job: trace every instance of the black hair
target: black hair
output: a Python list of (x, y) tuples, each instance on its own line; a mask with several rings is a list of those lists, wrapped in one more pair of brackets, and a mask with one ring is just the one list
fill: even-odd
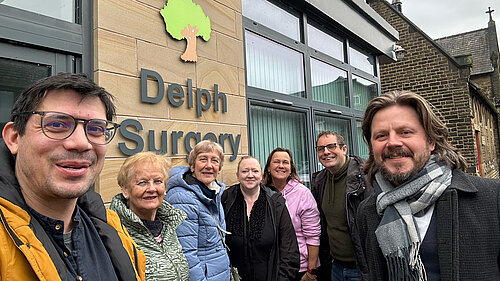
[(27, 123), (31, 115), (18, 114), (22, 112), (36, 111), (42, 102), (45, 96), (49, 91), (56, 90), (73, 90), (81, 96), (81, 100), (90, 97), (98, 97), (102, 102), (105, 107), (107, 120), (112, 121), (116, 114), (116, 108), (113, 102), (114, 96), (88, 78), (85, 74), (59, 73), (59, 74), (41, 79), (36, 81), (23, 91), (17, 99), (11, 111), (11, 120), (14, 124), (14, 127), (20, 135), (24, 135)]

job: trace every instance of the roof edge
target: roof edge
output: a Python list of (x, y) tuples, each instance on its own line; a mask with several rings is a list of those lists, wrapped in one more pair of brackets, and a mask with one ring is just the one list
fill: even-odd
[(385, 0), (377, 0), (372, 2), (378, 2), (376, 1), (382, 2), (386, 5), (396, 13), (406, 22), (420, 34), (428, 41), (446, 57), (458, 68), (463, 68), (470, 67), (467, 65), (461, 65), (455, 58), (455, 57), (450, 54), (433, 39), (429, 36), (415, 24), (401, 12), (394, 8), (390, 3)]

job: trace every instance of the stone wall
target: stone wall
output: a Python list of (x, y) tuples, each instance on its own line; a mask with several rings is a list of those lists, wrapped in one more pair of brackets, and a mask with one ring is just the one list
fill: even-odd
[[(197, 47), (198, 59), (197, 63), (181, 61), (180, 56), (186, 48), (186, 40), (175, 40), (167, 32), (160, 12), (166, 1), (162, 0), (95, 0), (94, 5), (94, 73), (95, 81), (116, 96), (117, 114), (117, 122), (127, 119), (138, 119), (145, 129), (139, 133), (147, 145), (148, 131), (155, 130), (155, 143), (160, 143), (161, 131), (172, 131), (199, 132), (203, 135), (208, 132), (241, 135), (238, 155), (248, 154), (247, 120), (246, 115), (245, 84), (241, 5), (241, 0), (194, 0), (193, 2), (201, 6), (206, 16), (210, 18), (212, 31), (210, 40), (206, 42), (200, 38), (197, 39)], [(218, 84), (218, 90), (225, 93), (227, 97), (227, 112), (208, 110), (198, 117), (195, 108), (187, 108), (187, 101), (181, 107), (173, 107), (165, 97), (160, 103), (150, 104), (141, 102), (141, 72), (143, 68), (155, 71), (163, 77), (165, 89), (173, 83), (181, 85), (186, 93), (187, 80), (191, 78), (193, 88), (209, 89), (213, 99), (214, 84)], [(118, 143), (124, 143), (129, 147), (136, 145), (117, 133), (114, 140), (109, 144), (104, 167), (96, 186), (96, 190), (101, 193), (105, 202), (109, 202), (113, 195), (120, 191), (116, 181), (116, 175), (126, 156), (118, 149)], [(227, 184), (234, 184), (237, 159), (233, 161), (228, 160), (232, 153), (230, 143), (226, 139), (225, 160), (223, 169), (218, 179)], [(173, 166), (180, 165), (187, 165), (186, 156), (187, 152), (179, 139), (177, 154), (172, 155), (172, 144), (168, 143), (167, 157), (171, 160)], [(148, 83), (148, 95), (154, 96), (158, 88), (158, 83), (151, 79)]]
[(484, 101), (484, 97), (477, 93), (472, 96), (473, 108), (473, 124), (477, 140), (478, 155), (480, 155), (479, 161), (481, 168), (480, 175), (484, 177), (495, 178), (499, 178), (499, 168), (497, 156), (498, 146), (498, 129), (497, 120), (492, 116), (496, 116), (492, 111), (492, 106), (488, 106)]

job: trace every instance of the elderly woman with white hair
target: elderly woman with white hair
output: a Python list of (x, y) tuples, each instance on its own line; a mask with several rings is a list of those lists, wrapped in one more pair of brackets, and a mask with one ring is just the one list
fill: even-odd
[(175, 231), (186, 217), (184, 212), (175, 208), (164, 200), (166, 192), (165, 183), (167, 179), (169, 165), (164, 156), (158, 155), (151, 152), (140, 152), (126, 159), (117, 176), (118, 183), (122, 190), (122, 193), (115, 195), (109, 208), (116, 211), (130, 235), (144, 252), (146, 256), (146, 280), (161, 280), (165, 281), (174, 280), (189, 280), (189, 268)]
[(225, 230), (225, 221), (223, 208), (221, 204), (221, 198), (225, 185), (216, 179), (223, 166), (224, 157), (222, 148), (219, 144), (206, 140), (197, 144), (190, 153), (188, 160), (189, 167), (176, 167), (171, 170), (167, 186), (166, 200), (175, 207), (187, 212), (187, 219), (177, 228), (177, 234), (188, 262), (190, 271), (190, 280), (202, 280), (225, 281), (230, 280), (230, 263), (222, 237)]

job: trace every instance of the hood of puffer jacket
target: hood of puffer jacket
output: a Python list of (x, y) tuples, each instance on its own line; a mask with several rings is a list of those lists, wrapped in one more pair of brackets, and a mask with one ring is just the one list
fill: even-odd
[(0, 142), (0, 197), (5, 199), (12, 203), (25, 209), (26, 204), (20, 190), (19, 184), (15, 175), (15, 156), (11, 154), (3, 139)]
[[(172, 188), (181, 187), (191, 191), (196, 195), (203, 204), (208, 205), (212, 200), (203, 194), (201, 188), (197, 185), (191, 185), (187, 184), (183, 177), (185, 173), (191, 169), (189, 167), (181, 166), (177, 166), (170, 170), (169, 179), (166, 186), (168, 193)], [(218, 198), (217, 202), (220, 202), (220, 198), (225, 189), (225, 184), (218, 181), (215, 182), (222, 187), (218, 193), (217, 192), (216, 198)]]
[[(127, 205), (127, 199), (120, 193), (113, 197), (110, 205), (110, 209), (113, 210), (120, 216), (121, 220), (129, 224), (145, 227), (142, 221)], [(157, 218), (161, 220), (168, 225), (168, 227), (175, 229), (185, 220), (186, 216), (185, 212), (181, 210), (175, 208), (164, 200), (157, 210)]]

